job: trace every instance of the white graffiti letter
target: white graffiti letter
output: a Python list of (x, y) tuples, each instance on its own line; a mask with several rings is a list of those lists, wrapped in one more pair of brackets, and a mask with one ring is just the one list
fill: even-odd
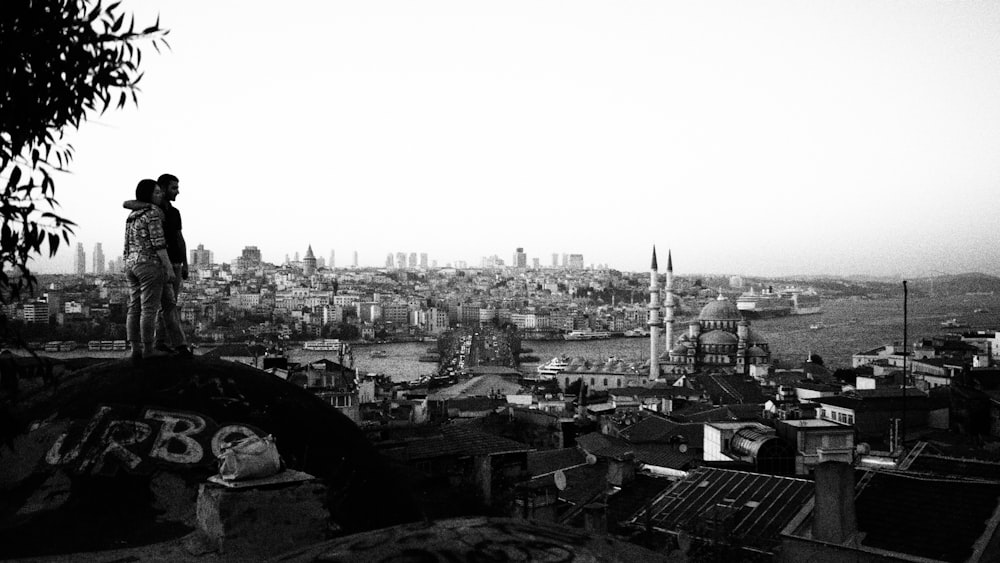
[(218, 459), (221, 454), (221, 448), (224, 443), (237, 439), (259, 436), (254, 430), (246, 426), (234, 424), (222, 427), (216, 432), (211, 441), (211, 447), (213, 455)]
[[(195, 464), (201, 461), (204, 453), (201, 444), (192, 437), (206, 428), (206, 421), (197, 415), (149, 409), (145, 413), (145, 418), (160, 421), (161, 426), (150, 452), (149, 456), (153, 458), (159, 458), (168, 462), (186, 464)], [(171, 442), (183, 446), (182, 451), (170, 451)], [(187, 427), (178, 431), (180, 423)]]
[(129, 468), (134, 469), (143, 461), (140, 456), (128, 450), (125, 446), (133, 445), (141, 442), (148, 438), (151, 433), (150, 426), (142, 422), (127, 420), (115, 420), (110, 423), (104, 433), (101, 443), (104, 447), (93, 451), (100, 452), (96, 455), (88, 455), (81, 463), (80, 470), (85, 472), (89, 465), (94, 464), (93, 473), (100, 473), (104, 467), (106, 458), (110, 455)]
[(46, 455), (46, 461), (51, 465), (59, 465), (69, 463), (73, 461), (80, 455), (81, 449), (98, 427), (104, 417), (111, 409), (109, 406), (101, 406), (90, 420), (80, 438), (69, 452), (63, 453), (62, 450), (68, 432), (61, 435), (49, 450)]

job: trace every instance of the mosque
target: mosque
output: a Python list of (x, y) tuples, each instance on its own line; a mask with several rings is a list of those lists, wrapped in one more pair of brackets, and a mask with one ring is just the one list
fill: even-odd
[(768, 343), (751, 329), (749, 322), (743, 318), (735, 303), (720, 294), (717, 299), (704, 305), (696, 320), (688, 322), (686, 333), (674, 337), (676, 297), (673, 292), (674, 288), (672, 257), (669, 251), (664, 292), (663, 319), (660, 319), (660, 292), (656, 251), (654, 246), (652, 257), (650, 277), (650, 296), (648, 322), (650, 329), (650, 357), (658, 360), (650, 362), (650, 378), (655, 379), (665, 375), (688, 374), (703, 372), (748, 374), (751, 366), (767, 366), (772, 362)]

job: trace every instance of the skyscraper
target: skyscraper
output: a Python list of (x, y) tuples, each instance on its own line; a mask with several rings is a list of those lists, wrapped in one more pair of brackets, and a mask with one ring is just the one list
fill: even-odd
[(336, 264), (335, 259), (335, 250), (331, 250), (330, 252), (330, 256), (328, 264), (329, 269), (334, 269)]
[(406, 254), (403, 252), (396, 252), (396, 262), (395, 267), (398, 269), (406, 269)]
[(99, 242), (95, 244), (92, 257), (93, 263), (92, 267), (93, 269), (93, 273), (97, 275), (103, 275), (105, 272), (105, 258), (102, 247), (102, 243)]
[(213, 253), (210, 251), (205, 249), (203, 244), (199, 244), (196, 249), (190, 251), (190, 267), (194, 268), (207, 266), (213, 263)]
[(74, 269), (75, 274), (80, 275), (84, 275), (86, 271), (86, 256), (84, 248), (82, 243), (78, 243), (76, 250)]
[(251, 265), (255, 266), (260, 264), (261, 260), (261, 251), (255, 246), (248, 246), (243, 249), (241, 257), (247, 265)]
[(418, 264), (417, 259), (417, 253), (412, 251), (409, 255), (409, 259), (408, 263), (409, 269), (416, 269)]
[(517, 247), (513, 257), (512, 263), (515, 268), (523, 269), (527, 267), (527, 256), (522, 247)]
[(426, 253), (421, 253), (420, 256), (420, 268), (423, 269), (427, 269), (428, 267), (428, 254)]
[(352, 268), (357, 269), (358, 267), (358, 253), (355, 249), (353, 252), (352, 259)]
[(553, 268), (557, 268), (559, 264), (559, 258), (557, 253), (552, 253), (551, 258), (552, 259), (551, 266)]
[(571, 269), (580, 270), (584, 269), (584, 260), (582, 254), (569, 254), (569, 266)]
[(394, 267), (394, 262), (393, 255), (391, 252), (387, 254), (385, 262), (385, 267), (390, 269)]

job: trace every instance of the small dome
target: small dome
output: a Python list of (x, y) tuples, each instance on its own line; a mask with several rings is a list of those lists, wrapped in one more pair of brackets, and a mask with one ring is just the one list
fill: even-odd
[(673, 348), (672, 353), (678, 355), (686, 355), (687, 353), (688, 347), (682, 343), (680, 343)]
[(701, 321), (737, 321), (742, 320), (742, 316), (734, 303), (728, 299), (723, 298), (710, 302), (702, 308), (698, 318)]
[(758, 346), (752, 346), (748, 351), (749, 356), (754, 357), (766, 357), (768, 356), (767, 352)]
[(738, 341), (737, 337), (731, 333), (721, 330), (713, 330), (700, 336), (699, 342), (704, 345), (737, 345)]
[(752, 345), (763, 344), (767, 344), (767, 340), (761, 336), (758, 332), (750, 328), (748, 331), (748, 344)]

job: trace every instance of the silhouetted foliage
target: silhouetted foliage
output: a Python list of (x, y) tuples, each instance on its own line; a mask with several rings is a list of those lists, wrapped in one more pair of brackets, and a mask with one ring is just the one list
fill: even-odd
[(164, 37), (168, 32), (156, 23), (136, 32), (134, 17), (127, 18), (117, 2), (107, 5), (89, 0), (6, 0), (0, 18), (0, 158), (0, 216), (0, 302), (11, 302), (36, 283), (27, 263), (45, 247), (52, 257), (62, 241), (68, 243), (75, 223), (56, 213), (54, 172), (67, 172), (75, 150), (63, 138), (68, 129), (77, 129), (83, 121), (112, 107), (122, 108), (130, 98), (136, 105), (142, 52), (135, 44), (140, 40), (150, 40), (157, 51), (167, 44)]

